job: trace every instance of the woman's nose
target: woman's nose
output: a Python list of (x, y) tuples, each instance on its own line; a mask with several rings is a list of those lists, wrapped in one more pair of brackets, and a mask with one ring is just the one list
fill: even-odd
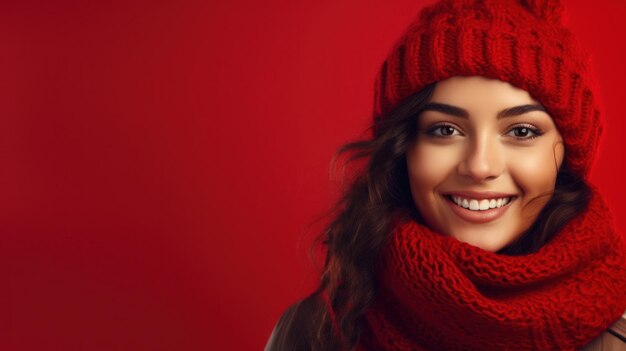
[(463, 158), (459, 164), (458, 170), (460, 175), (470, 178), (475, 182), (482, 182), (495, 179), (503, 173), (504, 169), (504, 158), (503, 151), (499, 142), (495, 138), (485, 137), (477, 138), (470, 143)]

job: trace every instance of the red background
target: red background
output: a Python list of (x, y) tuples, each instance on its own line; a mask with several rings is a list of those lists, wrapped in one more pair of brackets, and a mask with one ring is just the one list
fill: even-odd
[[(337, 185), (328, 176), (329, 161), (337, 147), (362, 135), (370, 121), (374, 76), (392, 44), (425, 2), (414, 0), (378, 1), (353, 0), (296, 2), (287, 0), (253, 1), (26, 1), (0, 3), (0, 180), (1, 276), (4, 283), (0, 293), (0, 350), (261, 350), (282, 310), (313, 288), (316, 274), (306, 257), (306, 247), (321, 225), (307, 225), (331, 205)], [(626, 185), (621, 181), (624, 149), (626, 60), (626, 1), (599, 1), (568, 0), (571, 27), (593, 54), (605, 101), (606, 134), (593, 179), (601, 186), (617, 215), (619, 228), (626, 229)]]

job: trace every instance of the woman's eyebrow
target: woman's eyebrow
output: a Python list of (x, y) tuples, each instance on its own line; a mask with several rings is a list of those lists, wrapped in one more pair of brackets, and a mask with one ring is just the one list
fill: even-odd
[(469, 118), (469, 114), (466, 110), (459, 107), (447, 104), (440, 103), (434, 102), (430, 102), (423, 107), (422, 111), (435, 111), (454, 116), (465, 118)]
[[(422, 111), (435, 111), (458, 117), (465, 118), (469, 118), (469, 113), (465, 109), (455, 106), (442, 103), (432, 102), (425, 105)], [(545, 108), (541, 105), (537, 104), (528, 104), (507, 108), (497, 113), (497, 119), (499, 119), (521, 115), (533, 111), (540, 111), (547, 112)]]
[(526, 104), (505, 109), (497, 113), (497, 119), (499, 119), (521, 115), (533, 111), (538, 111), (547, 112), (543, 106), (539, 104)]

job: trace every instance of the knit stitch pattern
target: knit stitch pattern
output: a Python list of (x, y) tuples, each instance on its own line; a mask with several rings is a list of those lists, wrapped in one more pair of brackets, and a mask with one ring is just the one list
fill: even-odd
[(597, 190), (592, 188), (593, 194), (588, 209), (570, 222), (554, 238), (535, 253), (521, 256), (500, 255), (434, 232), (412, 220), (406, 220), (396, 226), (384, 255), (383, 264), (377, 272), (380, 290), (374, 303), (365, 315), (367, 326), (359, 350), (572, 350), (586, 345), (620, 317), (626, 309), (626, 270), (625, 243), (614, 227), (613, 218)]
[(531, 96), (542, 104), (551, 116), (564, 139), (567, 161), (572, 171), (584, 177), (588, 175), (599, 142), (602, 126), (597, 82), (593, 78), (590, 56), (581, 47), (570, 31), (562, 25), (563, 5), (557, 0), (443, 0), (424, 9), (392, 49), (382, 67), (375, 86), (375, 120), (383, 118), (409, 96), (419, 91), (429, 84), (455, 76), (479, 76), (504, 81), (529, 92)]

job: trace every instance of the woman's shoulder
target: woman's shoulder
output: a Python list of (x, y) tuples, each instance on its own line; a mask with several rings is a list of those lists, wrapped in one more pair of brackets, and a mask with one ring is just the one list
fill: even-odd
[(605, 331), (590, 343), (579, 350), (582, 351), (626, 351), (626, 311), (622, 316)]
[(313, 332), (317, 328), (318, 318), (323, 303), (316, 295), (312, 295), (295, 303), (288, 307), (279, 319), (272, 332), (264, 351), (301, 350), (306, 350), (311, 348), (311, 343)]

